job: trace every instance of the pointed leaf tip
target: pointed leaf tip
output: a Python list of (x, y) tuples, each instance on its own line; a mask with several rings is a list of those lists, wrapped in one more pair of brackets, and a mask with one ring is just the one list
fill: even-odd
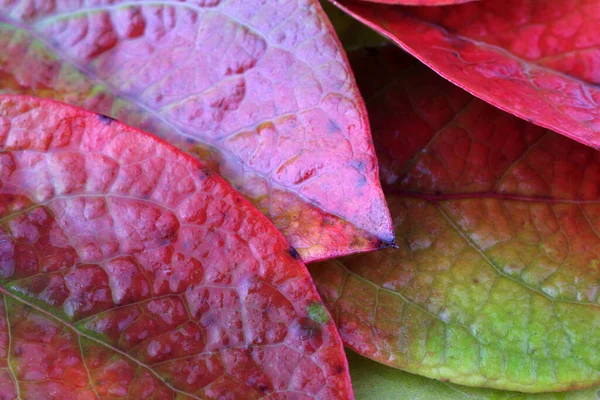
[(156, 135), (202, 159), (248, 198), (279, 228), (306, 262), (375, 249), (374, 242), (379, 238), (393, 236), (390, 216), (378, 179), (378, 171), (365, 109), (343, 50), (317, 0), (273, 2), (258, 0), (243, 0), (179, 2), (84, 0), (72, 2), (41, 0), (33, 8), (28, 0), (19, 0), (0, 3), (0, 92), (33, 95), (62, 101), (112, 117)]

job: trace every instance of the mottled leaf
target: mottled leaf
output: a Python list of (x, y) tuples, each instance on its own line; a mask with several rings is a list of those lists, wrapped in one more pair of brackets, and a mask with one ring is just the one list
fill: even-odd
[(567, 0), (484, 0), (447, 7), (407, 7), (348, 1), (332, 1), (354, 16), (395, 41), (398, 45), (415, 56), (444, 77), (478, 97), (504, 110), (531, 122), (553, 130), (573, 139), (596, 148), (600, 148), (600, 91), (597, 86), (600, 81), (600, 0), (577, 1)]
[(351, 351), (347, 352), (355, 395), (357, 400), (375, 399), (380, 400), (446, 400), (450, 399), (456, 400), (600, 400), (600, 388), (596, 387), (579, 391), (546, 393), (540, 394), (529, 394), (463, 386), (429, 379), (380, 364), (359, 355)]
[(393, 215), (399, 249), (354, 256), (315, 265), (310, 271), (337, 324), (346, 345), (373, 359), (418, 374), (462, 384), (528, 392), (570, 390), (600, 383), (600, 152), (501, 111), (461, 90), (393, 47), (361, 53), (352, 62), (369, 110), (388, 200)]
[(28, 94), (56, 99), (116, 118), (128, 124), (158, 135), (187, 151), (198, 155), (264, 212), (284, 234), (304, 260), (308, 261), (385, 247), (393, 240), (390, 217), (377, 179), (378, 171), (365, 110), (343, 51), (317, 0), (288, 0), (276, 2), (258, 0), (118, 1), (108, 0), (9, 0), (0, 3), (0, 90), (6, 93)]
[(335, 326), (324, 309), (304, 265), (273, 225), (236, 191), (192, 157), (159, 140), (106, 117), (50, 101), (18, 96), (0, 96), (0, 303), (3, 309), (0, 319), (0, 399), (182, 399), (229, 398), (258, 399), (353, 398), (344, 353)]

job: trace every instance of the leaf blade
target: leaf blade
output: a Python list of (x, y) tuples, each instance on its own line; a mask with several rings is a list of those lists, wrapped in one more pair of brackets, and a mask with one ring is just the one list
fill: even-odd
[[(594, 29), (593, 15), (596, 11), (593, 4), (573, 10), (575, 4), (565, 1), (553, 3), (553, 9), (545, 9), (543, 2), (517, 2), (506, 5), (505, 11), (497, 10), (493, 1), (482, 1), (434, 9), (395, 6), (334, 1), (335, 4), (357, 19), (383, 34), (444, 77), (470, 93), (505, 111), (531, 122), (555, 131), (594, 148), (598, 146), (598, 131), (596, 109), (597, 90), (594, 79), (594, 43), (587, 50), (579, 47), (585, 41), (583, 36), (572, 37), (567, 28), (577, 15), (582, 18), (579, 22), (586, 27), (579, 32), (582, 36), (587, 29)], [(554, 49), (551, 44), (552, 38), (545, 39), (534, 34), (536, 27), (551, 36), (555, 35), (559, 43)], [(569, 57), (555, 56), (554, 51), (563, 52)], [(538, 55), (526, 53), (528, 48)], [(467, 18), (471, 23), (461, 24)], [(463, 28), (468, 25), (474, 29)]]
[[(597, 151), (509, 115), (469, 95), (390, 48), (358, 53), (354, 66), (370, 110), (375, 141), (381, 165), (382, 179), (394, 220), (400, 249), (333, 260), (310, 269), (318, 288), (338, 324), (345, 345), (373, 359), (417, 374), (462, 384), (528, 392), (571, 390), (596, 384), (600, 377), (595, 355), (600, 344), (595, 338), (598, 321), (596, 250), (598, 214)], [(385, 71), (372, 80), (374, 71)]]
[[(9, 363), (23, 396), (35, 398), (49, 391), (66, 394), (71, 392), (141, 398), (218, 398), (231, 395), (255, 398), (292, 392), (313, 397), (352, 397), (340, 339), (330, 318), (310, 319), (310, 312), (322, 304), (305, 268), (277, 230), (237, 192), (192, 157), (151, 136), (101, 116), (56, 102), (20, 96), (0, 96), (0, 119), (2, 146), (0, 165), (0, 227), (2, 292), (9, 321), (2, 324), (4, 341), (8, 340)], [(268, 367), (277, 361), (278, 369)]]
[(147, 2), (136, 4), (94, 5), (62, 3), (30, 10), (25, 2), (6, 5), (2, 14), (12, 30), (19, 29), (21, 43), (11, 34), (4, 32), (6, 48), (15, 50), (4, 56), (4, 91), (50, 97), (120, 119), (129, 124), (157, 134), (183, 149), (201, 157), (267, 214), (307, 261), (378, 248), (392, 240), (390, 220), (377, 178), (377, 168), (364, 107), (346, 60), (329, 23), (317, 2), (301, 5), (294, 0), (282, 7), (229, 0), (212, 3)]
[(388, 367), (358, 355), (351, 351), (347, 351), (354, 388), (357, 399), (365, 399), (373, 397), (384, 400), (391, 400), (400, 397), (413, 400), (422, 399), (444, 399), (448, 398), (457, 399), (498, 400), (502, 399), (523, 400), (548, 400), (593, 399), (598, 397), (597, 388), (593, 388), (582, 391), (576, 391), (565, 393), (555, 393), (529, 394), (513, 392), (506, 392), (490, 389), (472, 388), (428, 379), (420, 376), (407, 373), (400, 370)]

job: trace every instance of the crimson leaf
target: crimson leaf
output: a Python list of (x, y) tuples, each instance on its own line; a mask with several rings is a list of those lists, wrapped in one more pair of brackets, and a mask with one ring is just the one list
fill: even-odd
[(3, 309), (0, 319), (0, 398), (90, 398), (99, 397), (149, 399), (233, 398), (352, 398), (345, 355), (335, 327), (321, 302), (304, 265), (272, 224), (235, 190), (192, 157), (155, 138), (106, 117), (50, 101), (18, 96), (0, 96), (0, 304)]
[(447, 79), (478, 97), (503, 110), (593, 147), (600, 148), (600, 91), (597, 85), (600, 81), (597, 67), (599, 60), (600, 0), (581, 1), (561, 0), (550, 1), (540, 0), (483, 0), (449, 7), (407, 7), (346, 1), (332, 1), (352, 15), (388, 37)]

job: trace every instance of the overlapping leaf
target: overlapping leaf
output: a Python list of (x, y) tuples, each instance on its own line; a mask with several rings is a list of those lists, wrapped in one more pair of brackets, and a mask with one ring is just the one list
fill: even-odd
[(595, 148), (600, 147), (600, 91), (597, 86), (600, 81), (600, 34), (600, 1), (544, 0), (511, 0), (507, 1), (483, 0), (449, 7), (405, 7), (347, 1), (334, 2), (353, 15), (384, 34), (446, 78), (480, 98), (502, 109), (529, 121), (548, 128)]
[(188, 399), (197, 398), (352, 398), (345, 356), (335, 326), (321, 302), (304, 265), (271, 223), (237, 192), (194, 159), (157, 139), (107, 118), (50, 101), (16, 96), (0, 96), (0, 303), (3, 308), (0, 321), (0, 399), (79, 398)]
[(390, 400), (402, 399), (407, 400), (443, 400), (447, 399), (458, 400), (600, 400), (600, 388), (596, 387), (583, 390), (564, 393), (557, 393), (529, 394), (480, 388), (473, 388), (429, 379), (380, 364), (349, 351), (348, 357), (354, 390), (357, 400), (365, 399)]
[(268, 216), (307, 261), (384, 247), (393, 239), (389, 214), (377, 178), (377, 168), (364, 107), (345, 57), (330, 25), (316, 0), (272, 2), (253, 0), (127, 1), (13, 1), (0, 4), (0, 91), (50, 97), (117, 118), (129, 124), (157, 134), (205, 160)]
[(359, 57), (352, 63), (372, 118), (372, 127), (400, 248), (334, 260), (314, 266), (311, 271), (319, 290), (335, 318), (344, 342), (360, 353), (381, 362), (427, 376), (463, 384), (529, 392), (575, 389), (600, 383), (600, 152), (512, 116), (476, 99), (393, 48), (382, 52), (374, 50)]

